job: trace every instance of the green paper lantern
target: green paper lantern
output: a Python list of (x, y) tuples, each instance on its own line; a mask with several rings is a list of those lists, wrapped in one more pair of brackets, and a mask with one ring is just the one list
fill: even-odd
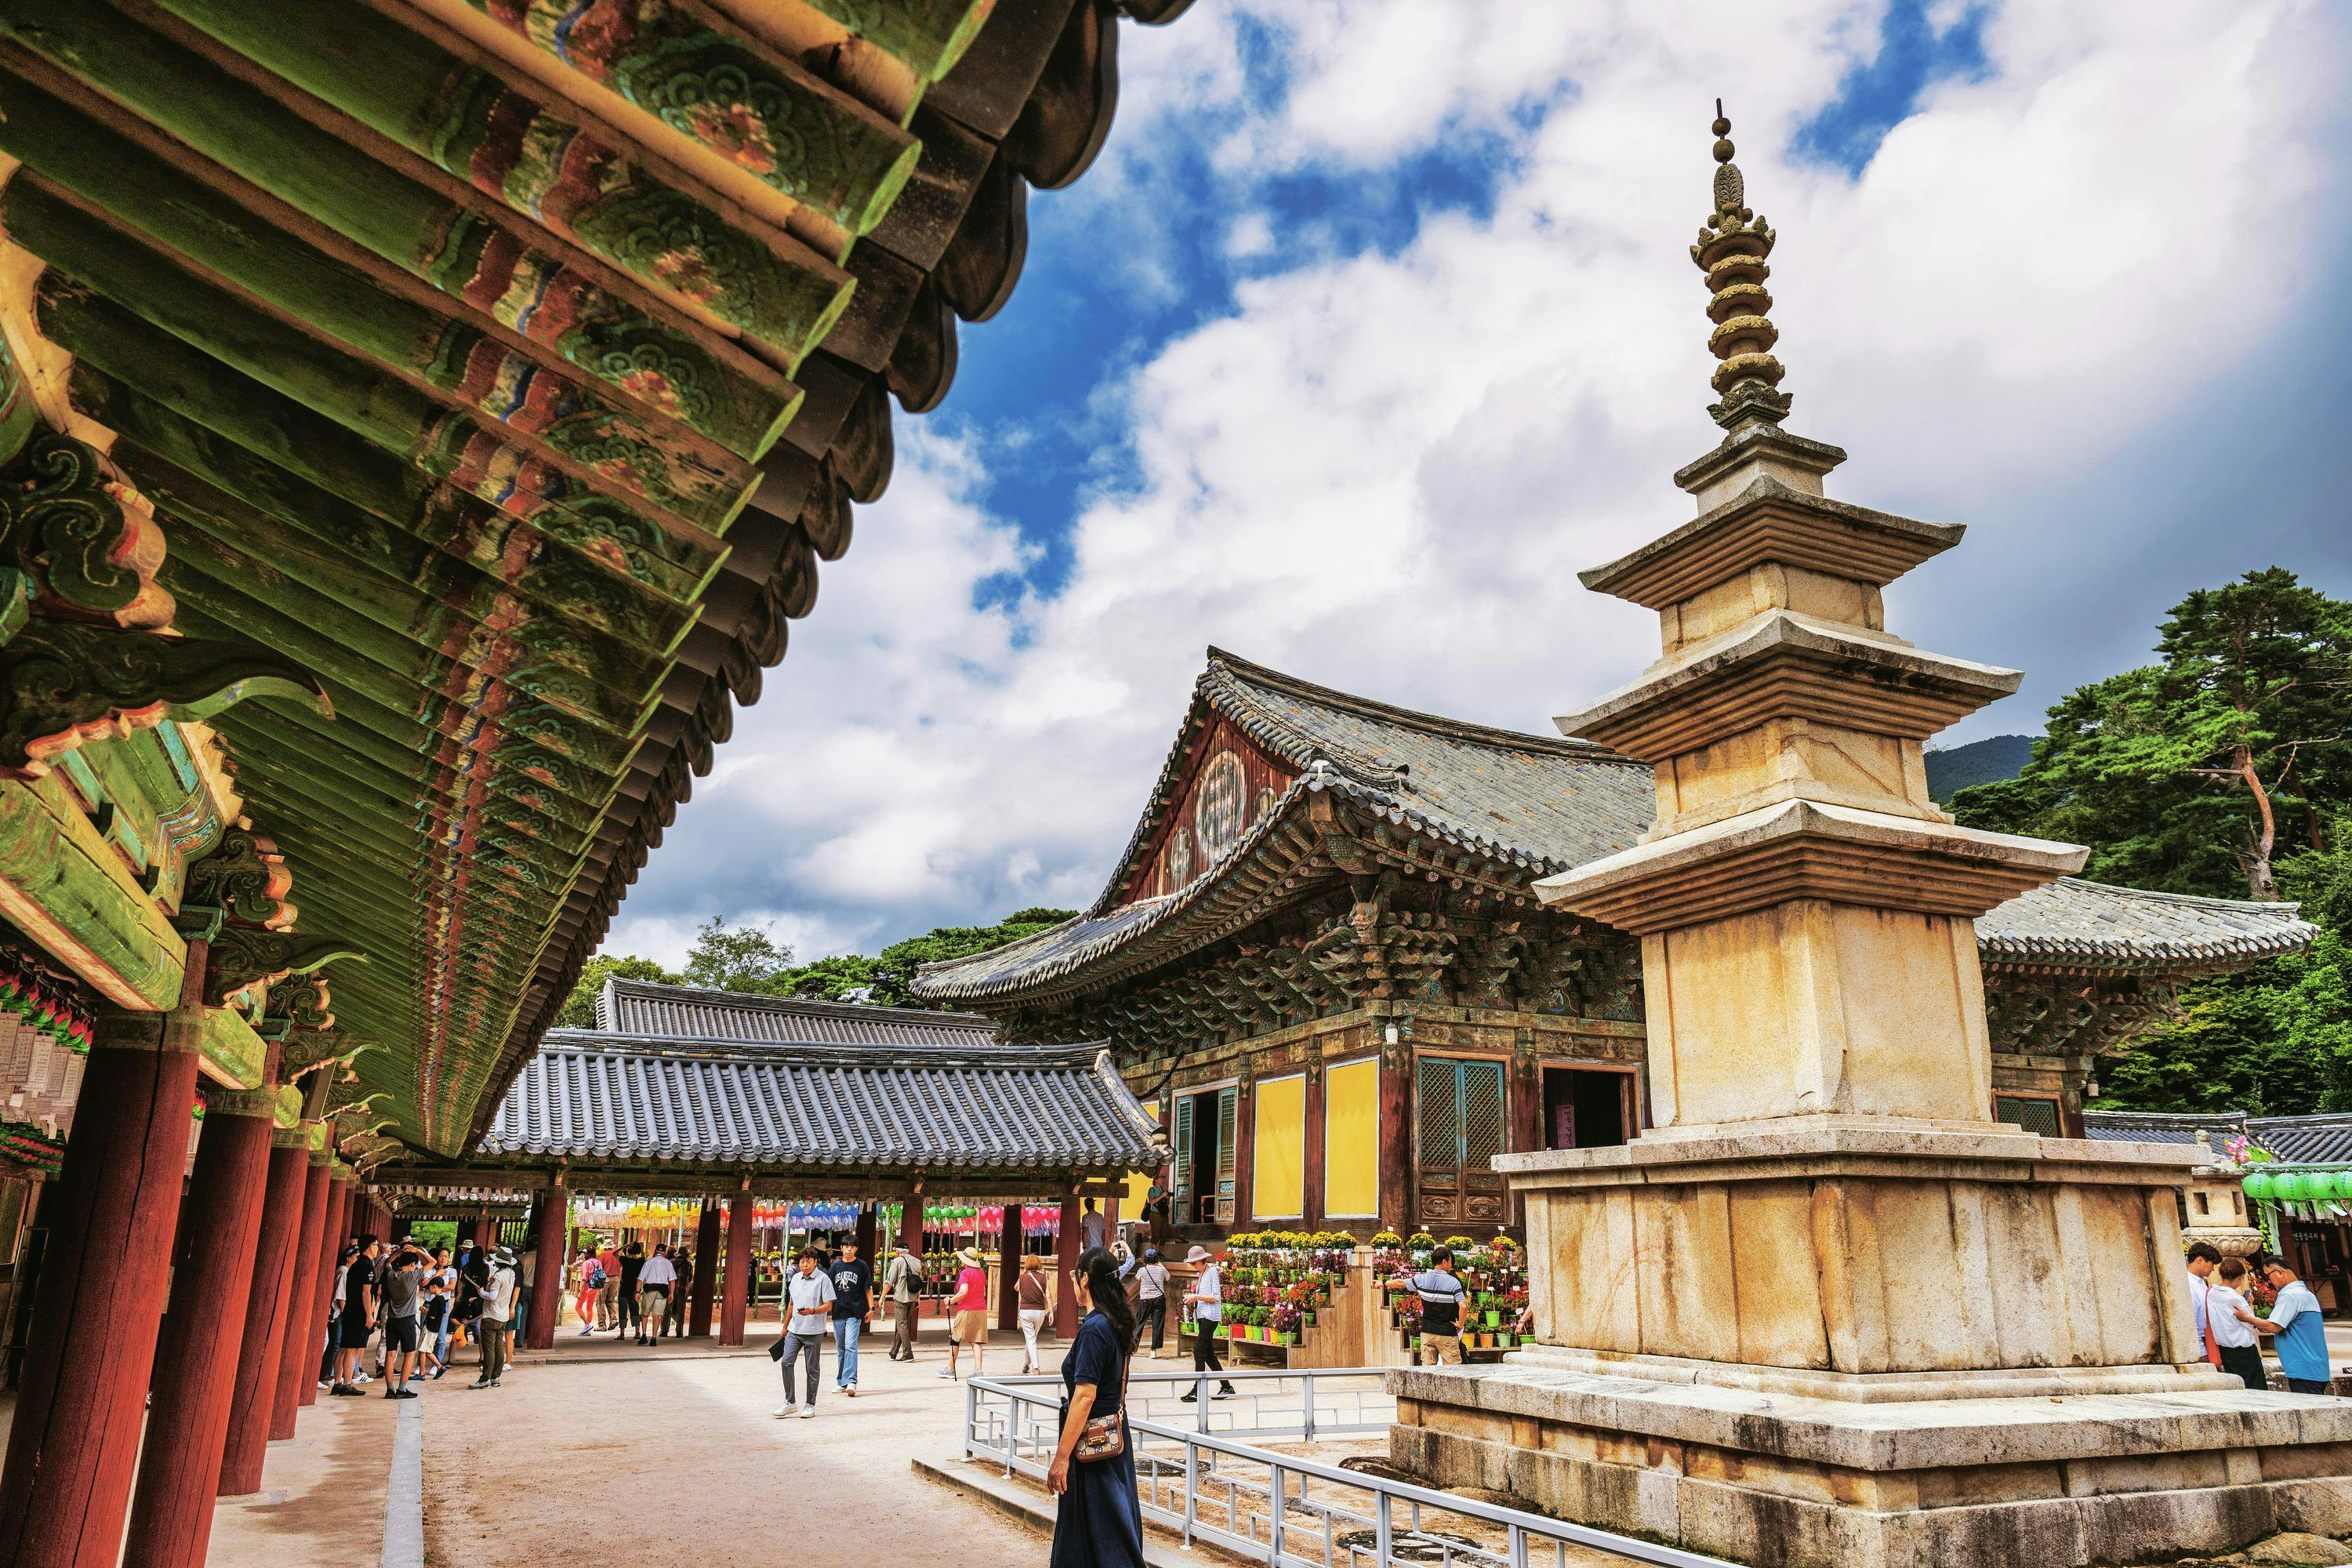
[(2271, 1172), (2257, 1170), (2247, 1174), (2242, 1181), (2242, 1189), (2249, 1201), (2261, 1202), (2272, 1201), (2277, 1194), (2278, 1176)]

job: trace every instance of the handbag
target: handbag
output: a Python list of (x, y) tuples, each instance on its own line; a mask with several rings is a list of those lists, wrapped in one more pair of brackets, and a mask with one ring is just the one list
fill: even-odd
[(1084, 1426), (1071, 1456), (1074, 1462), (1088, 1463), (1115, 1458), (1126, 1451), (1125, 1396), (1127, 1383), (1127, 1360), (1122, 1351), (1119, 1409), (1107, 1415), (1091, 1417)]

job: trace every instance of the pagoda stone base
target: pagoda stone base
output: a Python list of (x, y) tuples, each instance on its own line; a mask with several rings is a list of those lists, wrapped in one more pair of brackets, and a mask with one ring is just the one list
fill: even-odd
[(2150, 1392), (2227, 1384), (2201, 1361), (2182, 1272), (2177, 1192), (2193, 1155), (2168, 1146), (2048, 1139), (2002, 1125), (1822, 1117), (1652, 1131), (1620, 1147), (1508, 1154), (1496, 1161), (1524, 1202), (1537, 1341), (1567, 1370), (1724, 1384), (1762, 1393), (1861, 1403)]
[(1538, 1511), (1769, 1568), (1914, 1568), (1925, 1564), (2031, 1564), (2037, 1568), (2147, 1562), (2232, 1551), (2283, 1530), (2352, 1534), (2352, 1400), (2215, 1388), (2165, 1394), (1853, 1402), (1572, 1371), (1515, 1356), (1496, 1367), (1391, 1370), (1387, 1384), (1400, 1399), (1391, 1458), (1432, 1485), (1502, 1490)]

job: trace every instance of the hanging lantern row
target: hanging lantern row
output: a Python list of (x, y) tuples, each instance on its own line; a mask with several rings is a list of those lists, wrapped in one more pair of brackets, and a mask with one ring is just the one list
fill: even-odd
[(2256, 1203), (2275, 1205), (2294, 1218), (2310, 1220), (2352, 1217), (2352, 1170), (2270, 1172), (2258, 1169), (2246, 1174), (2242, 1186), (2247, 1197)]
[[(1005, 1215), (1005, 1205), (948, 1205), (925, 1206), (922, 1216), (925, 1234), (937, 1236), (994, 1237), (1001, 1235)], [(1056, 1235), (1060, 1213), (1057, 1206), (1026, 1206), (1020, 1210), (1023, 1236), (1034, 1239)], [(880, 1221), (887, 1235), (899, 1235), (903, 1211), (898, 1205), (885, 1206)]]
[[(856, 1228), (864, 1205), (856, 1201), (754, 1203), (754, 1226), (799, 1232), (847, 1231)], [(697, 1198), (679, 1201), (639, 1201), (614, 1216), (583, 1205), (583, 1224), (659, 1228), (687, 1226), (698, 1223), (702, 1203)], [(950, 1205), (926, 1206), (922, 1215), (927, 1235), (994, 1237), (1002, 1234), (1005, 1205)], [(1022, 1207), (1022, 1233), (1033, 1240), (1057, 1235), (1060, 1211), (1056, 1205)], [(877, 1221), (884, 1235), (897, 1236), (904, 1215), (898, 1204), (881, 1205)]]
[(27, 1123), (0, 1123), (0, 1154), (46, 1174), (55, 1174), (59, 1168), (64, 1150), (63, 1140), (48, 1138), (38, 1129)]
[(5, 1010), (62, 1047), (86, 1054), (94, 1032), (94, 1019), (76, 984), (55, 975), (16, 942), (0, 941), (0, 1010)]

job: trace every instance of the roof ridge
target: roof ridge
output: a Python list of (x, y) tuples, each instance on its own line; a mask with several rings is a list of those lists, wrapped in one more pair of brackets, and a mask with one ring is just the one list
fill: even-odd
[(1273, 687), (1297, 697), (1445, 737), (1520, 749), (1529, 747), (1592, 761), (1615, 761), (1636, 766), (1647, 766), (1596, 742), (1563, 736), (1545, 736), (1428, 713), (1339, 690), (1244, 659), (1213, 645), (1207, 650), (1211, 671), (1221, 671), (1243, 681)]
[(2233, 910), (2276, 911), (2286, 920), (2299, 920), (2299, 900), (2245, 900), (2135, 888), (2070, 875), (2053, 879), (2104, 893), (2126, 895), (2136, 900), (2153, 900), (2170, 903), (2195, 906), (2218, 906)]
[(992, 1030), (995, 1025), (983, 1016), (967, 1012), (845, 1001), (797, 995), (785, 996), (614, 976), (607, 976), (605, 985), (617, 992), (628, 991), (656, 999), (668, 997), (718, 1002), (749, 1010), (806, 1013), (831, 1017), (886, 1020), (894, 1018), (947, 1026)]

